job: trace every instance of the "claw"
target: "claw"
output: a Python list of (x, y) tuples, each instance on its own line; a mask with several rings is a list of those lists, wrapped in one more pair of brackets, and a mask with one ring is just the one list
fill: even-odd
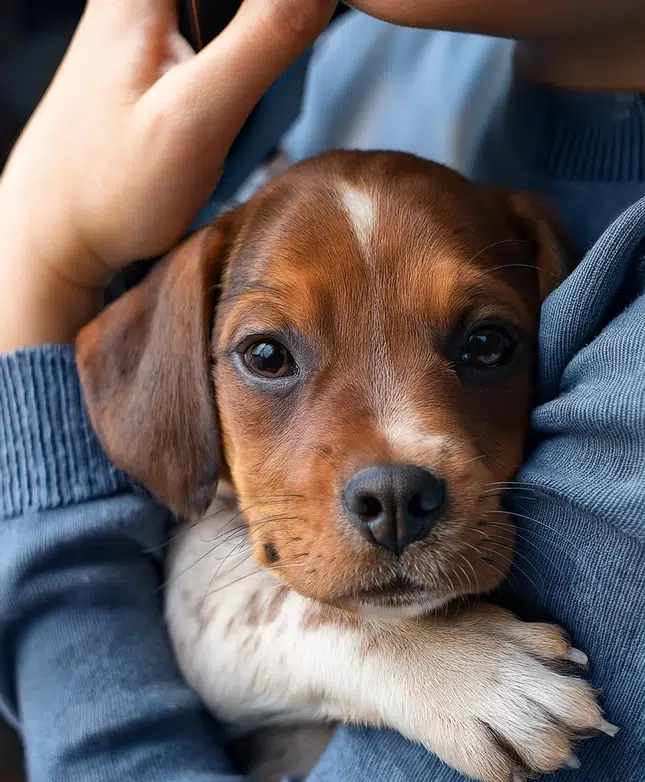
[(620, 728), (610, 723), (604, 719), (600, 719), (599, 730), (613, 738), (619, 732)]
[(567, 768), (571, 769), (576, 770), (580, 769), (581, 765), (580, 761), (575, 755), (571, 755), (564, 765)]
[(583, 652), (575, 648), (570, 647), (567, 651), (563, 658), (573, 663), (581, 666), (587, 668), (589, 664), (588, 656)]

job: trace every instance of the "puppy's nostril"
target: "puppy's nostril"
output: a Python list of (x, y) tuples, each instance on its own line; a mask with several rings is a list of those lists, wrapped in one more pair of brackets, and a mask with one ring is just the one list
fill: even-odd
[(375, 497), (371, 495), (359, 495), (356, 500), (355, 511), (363, 520), (367, 522), (377, 518), (383, 513), (383, 507), (380, 501)]
[(444, 501), (444, 491), (443, 482), (436, 480), (427, 483), (423, 490), (411, 496), (407, 509), (408, 514), (414, 517), (424, 518), (429, 514), (441, 507)]
[(407, 510), (410, 515), (418, 517), (422, 517), (432, 508), (426, 508), (423, 499), (420, 495), (416, 495), (411, 498)]

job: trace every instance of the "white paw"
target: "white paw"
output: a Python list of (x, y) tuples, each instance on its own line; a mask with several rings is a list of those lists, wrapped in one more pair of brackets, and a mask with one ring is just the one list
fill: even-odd
[[(618, 729), (604, 720), (594, 692), (586, 681), (564, 672), (567, 667), (587, 664), (586, 655), (570, 646), (565, 633), (553, 625), (523, 623), (503, 611), (482, 605), (473, 615), (457, 620), (453, 627), (460, 639), (451, 652), (462, 657), (448, 661), (447, 687), (437, 690), (436, 671), (426, 690), (418, 681), (415, 708), (427, 715), (426, 727), (417, 723), (408, 734), (425, 744), (445, 761), (467, 775), (485, 782), (516, 782), (537, 774), (551, 772), (564, 767), (577, 768), (578, 762), (573, 753), (576, 740), (601, 732), (614, 736)], [(427, 695), (420, 704), (419, 695)]]

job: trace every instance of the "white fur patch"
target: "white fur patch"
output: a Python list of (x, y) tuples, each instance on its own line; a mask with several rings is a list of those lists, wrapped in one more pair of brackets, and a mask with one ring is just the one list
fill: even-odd
[(363, 250), (368, 247), (375, 230), (377, 218), (377, 204), (375, 198), (367, 193), (347, 184), (341, 191), (341, 196), (344, 208), (354, 232)]
[[(285, 595), (270, 620), (264, 619), (282, 584), (266, 570), (259, 568), (250, 556), (248, 542), (243, 532), (235, 532), (239, 525), (239, 510), (216, 501), (205, 520), (199, 524), (185, 529), (173, 544), (166, 601), (166, 615), (177, 658), (184, 675), (215, 715), (227, 723), (233, 734), (276, 722), (321, 721), (341, 718), (326, 702), (323, 693), (339, 691), (338, 671), (360, 671), (362, 658), (358, 631), (329, 624), (308, 631), (301, 628), (303, 620), (313, 603), (292, 591)], [(349, 700), (356, 703), (356, 717), (361, 713), (361, 695), (357, 693)], [(368, 692), (372, 686), (370, 681), (363, 687)]]
[(424, 452), (436, 452), (437, 458), (448, 449), (453, 450), (455, 445), (453, 438), (445, 435), (430, 435), (425, 432), (414, 411), (411, 407), (402, 402), (398, 404), (391, 404), (387, 414), (381, 416), (379, 428), (387, 442), (396, 454), (403, 458), (407, 452), (423, 449)]

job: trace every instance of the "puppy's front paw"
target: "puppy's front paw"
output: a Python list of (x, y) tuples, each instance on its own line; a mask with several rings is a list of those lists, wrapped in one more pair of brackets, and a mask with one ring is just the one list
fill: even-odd
[[(449, 667), (444, 686), (431, 693), (428, 688), (425, 712), (428, 717), (425, 737), (416, 736), (446, 762), (468, 775), (486, 782), (514, 782), (569, 766), (575, 768), (579, 763), (573, 754), (573, 745), (577, 739), (600, 732), (615, 735), (617, 729), (604, 720), (594, 692), (587, 682), (563, 672), (567, 667), (587, 664), (586, 655), (571, 647), (564, 632), (552, 625), (523, 623), (504, 611), (490, 606), (483, 607), (446, 625), (454, 631), (451, 653), (461, 657), (448, 662)], [(430, 702), (435, 713), (427, 715)], [(424, 708), (417, 698), (416, 708)], [(430, 686), (437, 687), (436, 678)]]

